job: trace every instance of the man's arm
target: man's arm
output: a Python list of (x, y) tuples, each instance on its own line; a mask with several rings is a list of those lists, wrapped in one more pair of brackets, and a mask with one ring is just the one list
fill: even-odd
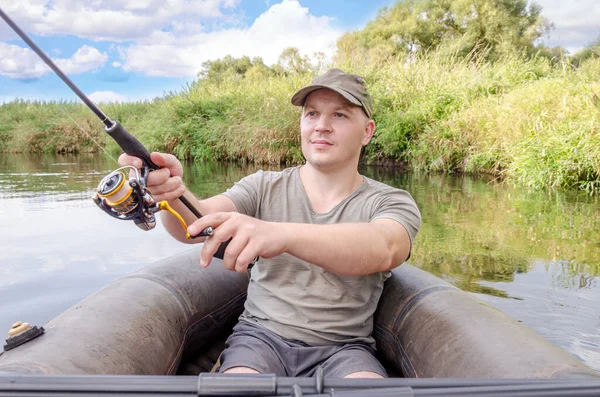
[(390, 219), (378, 219), (368, 223), (347, 223), (328, 225), (317, 225), (311, 224), (266, 222), (234, 212), (227, 213), (217, 212), (197, 220), (188, 230), (193, 234), (208, 226), (215, 226), (215, 234), (205, 241), (201, 256), (201, 265), (207, 266), (221, 243), (233, 238), (228, 246), (223, 259), (225, 267), (231, 270), (245, 271), (248, 264), (256, 257), (272, 258), (283, 253), (288, 253), (337, 274), (358, 276), (392, 269), (406, 260), (410, 251), (410, 239), (407, 231), (400, 223)]
[(286, 237), (285, 252), (336, 274), (355, 276), (390, 270), (402, 264), (408, 257), (411, 246), (409, 234), (399, 222), (391, 219), (378, 219), (368, 223), (344, 223), (328, 225), (300, 224), (281, 224)]

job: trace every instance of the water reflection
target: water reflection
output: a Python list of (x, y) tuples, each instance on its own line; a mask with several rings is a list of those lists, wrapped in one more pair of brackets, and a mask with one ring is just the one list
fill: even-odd
[(99, 156), (85, 155), (70, 156), (62, 160), (66, 156), (59, 156), (43, 154), (39, 155), (24, 154), (20, 155), (13, 155), (1, 154), (0, 159), (0, 199), (15, 198), (41, 198), (50, 195), (53, 200), (78, 200), (82, 198), (85, 191), (94, 188), (102, 177), (117, 165), (107, 158)]
[(416, 242), (411, 262), (435, 274), (450, 276), (460, 281), (465, 289), (479, 281), (512, 281), (515, 274), (529, 271), (537, 260), (560, 261), (561, 265), (553, 275), (553, 286), (587, 287), (600, 275), (600, 216), (598, 198), (575, 192), (556, 192), (549, 194), (496, 184), (482, 179), (397, 175), (390, 169), (365, 170), (368, 175), (393, 185), (405, 188), (412, 193), (422, 212), (423, 225)]
[[(408, 175), (391, 169), (367, 168), (360, 171), (370, 177), (410, 191), (422, 211), (423, 225), (414, 246), (410, 262), (477, 296), (523, 322), (600, 371), (600, 285), (600, 208), (598, 198), (576, 193), (529, 192), (523, 189), (496, 184), (488, 180), (460, 177)], [(20, 318), (42, 325), (78, 301), (114, 280), (160, 259), (190, 247), (172, 240), (160, 226), (149, 232), (142, 232), (133, 223), (112, 219), (96, 208), (91, 199), (92, 191), (103, 176), (119, 166), (103, 156), (32, 156), (3, 154), (0, 158), (0, 236), (4, 244), (0, 254), (0, 332)], [(185, 165), (184, 178), (190, 190), (201, 198), (220, 193), (244, 176), (258, 169), (275, 169), (250, 165), (197, 163)]]
[(408, 190), (413, 194), (423, 214), (423, 224), (414, 246), (411, 263), (436, 275), (464, 290), (472, 293), (527, 325), (577, 357), (596, 370), (600, 370), (600, 290), (599, 286), (600, 264), (600, 210), (598, 198), (575, 192), (531, 192), (521, 188), (499, 185), (488, 180), (463, 177), (400, 175), (385, 169), (369, 169), (364, 172), (374, 178)]

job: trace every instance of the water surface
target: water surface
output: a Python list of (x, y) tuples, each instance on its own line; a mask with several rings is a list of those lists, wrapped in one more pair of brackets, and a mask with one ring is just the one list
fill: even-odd
[[(391, 169), (366, 168), (362, 170), (365, 175), (411, 192), (422, 211), (423, 224), (414, 246), (410, 263), (436, 275), (496, 307), (529, 326), (591, 367), (600, 371), (600, 210), (598, 198), (578, 193), (534, 192), (466, 177), (424, 176), (403, 174)], [(159, 225), (153, 231), (143, 232), (132, 223), (113, 219), (97, 208), (91, 200), (92, 193), (101, 178), (117, 166), (111, 159), (101, 156), (35, 156), (2, 154), (0, 158), (0, 288), (0, 333), (4, 333), (16, 319), (42, 325), (83, 298), (118, 278), (190, 247), (172, 239)], [(242, 177), (256, 170), (255, 166), (198, 163), (186, 165), (185, 180), (191, 190), (201, 198), (220, 193)]]

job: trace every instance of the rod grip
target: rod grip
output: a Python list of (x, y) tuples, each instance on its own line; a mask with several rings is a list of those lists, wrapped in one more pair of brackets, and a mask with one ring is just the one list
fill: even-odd
[(151, 170), (159, 169), (160, 167), (153, 163), (150, 158), (150, 154), (144, 146), (121, 125), (118, 121), (114, 120), (112, 126), (104, 128), (105, 130), (118, 144), (126, 154), (140, 158), (146, 163)]
[[(219, 259), (223, 259), (225, 251), (228, 245), (231, 241), (231, 237), (230, 239), (220, 244), (219, 248), (213, 256)], [(248, 270), (252, 269), (256, 261), (256, 258), (253, 262), (248, 265)]]

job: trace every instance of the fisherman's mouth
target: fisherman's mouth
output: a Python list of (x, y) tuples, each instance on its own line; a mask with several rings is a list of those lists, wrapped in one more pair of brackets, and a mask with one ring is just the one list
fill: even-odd
[(328, 142), (329, 141), (319, 140), (314, 140), (316, 141), (311, 141), (311, 144), (317, 147), (328, 147), (332, 146), (332, 143)]

